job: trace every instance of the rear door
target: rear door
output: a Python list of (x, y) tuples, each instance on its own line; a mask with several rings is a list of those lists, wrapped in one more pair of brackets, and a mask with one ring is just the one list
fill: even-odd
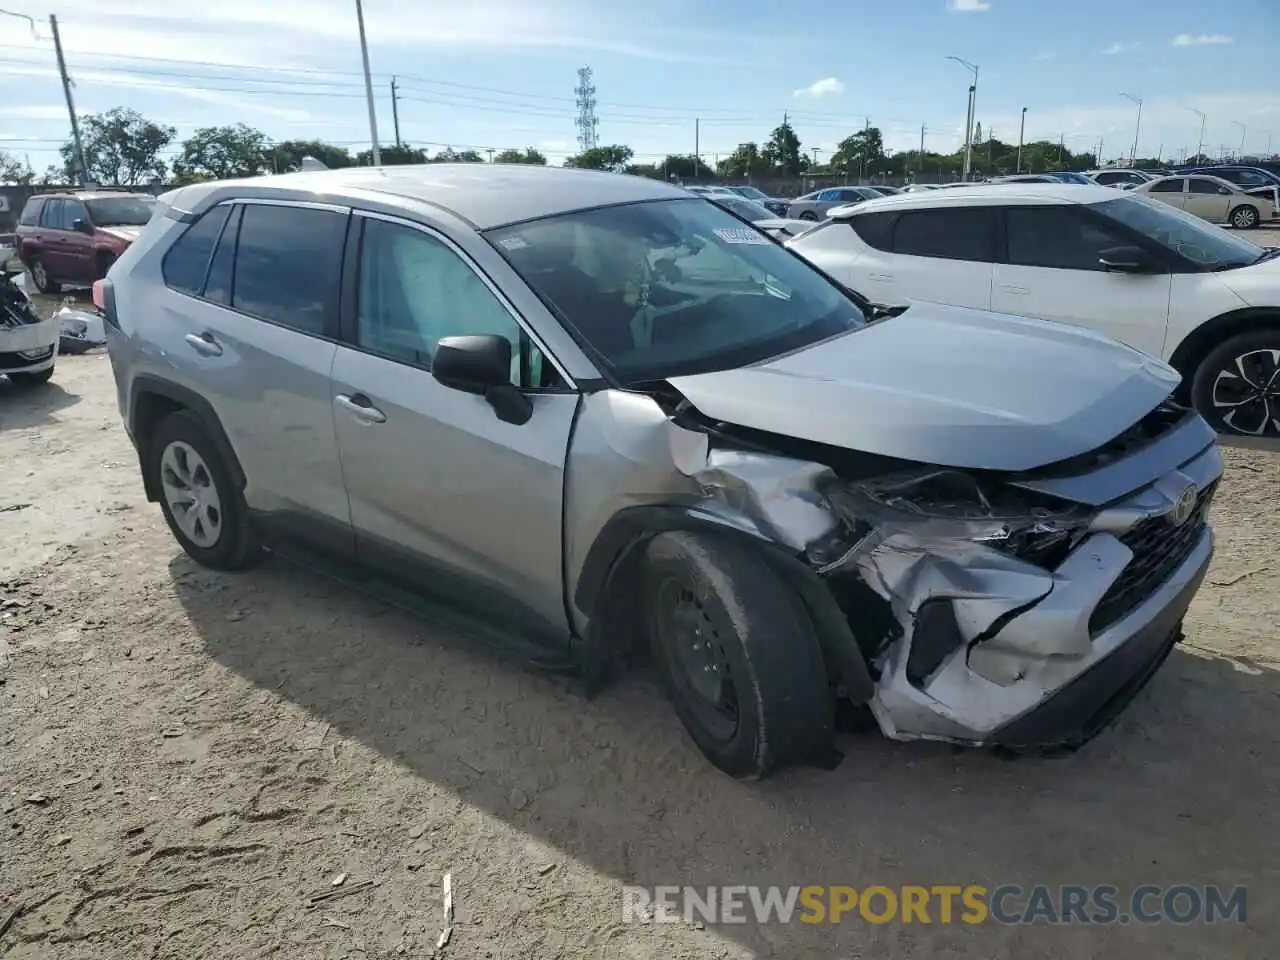
[[(444, 236), (414, 223), (376, 215), (355, 215), (362, 227), (359, 256), (348, 259), (348, 271), (356, 276), (348, 300), (351, 316), (333, 368), (333, 412), (360, 556), (389, 573), (489, 617), (497, 615), (523, 634), (566, 636), (562, 556), (564, 470), (570, 434), (579, 399), (532, 340), (514, 310), (472, 261)], [(533, 414), (523, 425), (501, 421), (484, 398), (444, 387), (429, 372), (437, 343), (443, 336), (497, 333), (512, 344), (512, 381), (532, 400)]]
[(209, 210), (165, 256), (164, 267), (167, 285), (191, 297), (173, 317), (182, 328), (173, 348), (189, 382), (213, 405), (246, 474), (246, 502), (268, 522), (321, 548), (353, 551), (349, 510), (334, 433), (330, 378), (338, 334), (339, 283), (349, 210), (324, 204), (248, 201)]
[(990, 308), (994, 245), (994, 215), (991, 207), (946, 205), (935, 208), (903, 210), (895, 216), (889, 236), (879, 240), (891, 244), (892, 255), (862, 257), (854, 266), (858, 280), (866, 279), (862, 291), (878, 302), (897, 304), (912, 299), (983, 309)]
[(1188, 190), (1184, 197), (1184, 209), (1188, 212), (1207, 220), (1225, 223), (1234, 195), (1229, 188), (1218, 183), (1213, 178), (1193, 176), (1187, 178)]
[(39, 222), (40, 258), (43, 262), (47, 273), (56, 278), (64, 277), (69, 269), (70, 260), (66, 233), (63, 227), (63, 206), (64, 202), (62, 198), (50, 198), (44, 203)]
[(1064, 322), (1097, 330), (1153, 356), (1161, 356), (1168, 318), (1172, 275), (1168, 270), (1152, 274), (1109, 273), (1099, 262), (1101, 251), (1135, 242), (1080, 204), (1043, 206), (1011, 206), (1003, 210), (1007, 255), (994, 265), (992, 305), (993, 311)]

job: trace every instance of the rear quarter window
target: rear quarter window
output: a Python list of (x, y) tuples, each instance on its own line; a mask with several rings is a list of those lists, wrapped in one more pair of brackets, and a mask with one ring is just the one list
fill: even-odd
[(893, 230), (898, 214), (889, 212), (865, 213), (851, 218), (850, 224), (859, 237), (869, 246), (875, 249), (888, 252), (892, 250)]
[(44, 203), (44, 198), (31, 198), (26, 202), (20, 215), (19, 224), (25, 226), (34, 226), (38, 224)]
[(229, 206), (218, 206), (208, 211), (182, 233), (166, 253), (162, 261), (162, 274), (166, 285), (179, 292), (194, 296), (202, 294), (210, 259), (230, 210)]

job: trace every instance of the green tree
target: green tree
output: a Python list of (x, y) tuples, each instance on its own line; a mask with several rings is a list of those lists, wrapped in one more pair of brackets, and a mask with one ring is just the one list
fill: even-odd
[(270, 151), (271, 168), (276, 172), (285, 172), (298, 169), (304, 158), (310, 156), (332, 170), (352, 166), (355, 161), (346, 148), (317, 140), (289, 140), (275, 144)]
[(717, 171), (723, 177), (733, 179), (744, 179), (763, 176), (770, 172), (770, 163), (762, 156), (758, 143), (748, 142), (739, 145), (729, 156), (719, 161), (717, 165)]
[[(89, 182), (114, 186), (135, 186), (155, 178), (164, 179), (169, 169), (160, 154), (174, 139), (176, 132), (174, 128), (149, 121), (135, 110), (117, 107), (103, 113), (79, 117), (79, 125), (85, 168), (84, 179)], [(68, 141), (60, 147), (67, 181), (75, 183), (76, 178), (75, 142)]]
[(473, 150), (454, 151), (451, 147), (447, 147), (427, 162), (434, 163), (456, 163), (460, 162), (477, 163), (485, 162), (478, 152)]
[(635, 154), (630, 147), (623, 145), (610, 145), (590, 149), (565, 159), (563, 166), (568, 167), (619, 172), (623, 172)]
[(644, 163), (642, 164), (630, 164), (625, 167), (624, 172), (631, 175), (646, 177), (652, 179), (663, 180), (667, 179), (661, 166), (650, 163)]
[(547, 166), (547, 157), (532, 146), (522, 151), (514, 149), (503, 150), (495, 156), (494, 162), (508, 164), (519, 164)]
[[(428, 162), (428, 155), (425, 150), (403, 145), (380, 146), (380, 162), (384, 166), (424, 164)], [(363, 166), (372, 166), (372, 150), (365, 150), (358, 153), (355, 158), (356, 165)]]
[(233, 179), (260, 175), (271, 170), (269, 141), (264, 133), (243, 123), (232, 126), (198, 128), (182, 145), (182, 155), (173, 165), (175, 176), (181, 181)]
[(658, 168), (665, 173), (666, 178), (675, 177), (679, 179), (698, 179), (715, 177), (715, 172), (704, 162), (690, 153), (680, 155), (668, 155)]
[(881, 129), (871, 126), (857, 132), (841, 140), (830, 160), (830, 168), (839, 174), (850, 173), (859, 176), (866, 176), (873, 172), (886, 172), (885, 155)]
[(0, 184), (23, 186), (31, 185), (36, 180), (36, 175), (29, 165), (20, 161), (7, 152), (0, 150)]
[(769, 140), (761, 151), (761, 155), (770, 172), (783, 176), (797, 176), (805, 170), (807, 165), (801, 154), (801, 143), (790, 122), (785, 121), (772, 131)]

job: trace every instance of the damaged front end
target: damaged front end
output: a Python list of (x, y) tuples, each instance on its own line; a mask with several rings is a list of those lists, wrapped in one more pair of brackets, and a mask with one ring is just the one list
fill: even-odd
[(1181, 620), (1206, 570), (1213, 545), (1206, 514), (1223, 466), (1212, 431), (1195, 415), (1164, 405), (1126, 433), (1091, 454), (1022, 475), (894, 462), (867, 467), (872, 458), (779, 438), (775, 445), (755, 432), (703, 421), (692, 430), (673, 425), (673, 459), (709, 498), (752, 520), (765, 535), (804, 561), (839, 605), (875, 684), (869, 703), (885, 735), (898, 739), (931, 739), (1022, 748), (1079, 745), (1115, 715), (1162, 662), (1178, 636)]

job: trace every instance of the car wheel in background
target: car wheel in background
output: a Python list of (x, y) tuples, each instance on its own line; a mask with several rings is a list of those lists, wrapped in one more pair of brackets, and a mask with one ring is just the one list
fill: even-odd
[(719, 537), (676, 530), (658, 535), (649, 544), (642, 572), (643, 596), (651, 647), (678, 716), (703, 754), (719, 769), (739, 779), (758, 779), (783, 766), (804, 762), (832, 748), (833, 701), (820, 648), (802, 599), (756, 553)]
[(160, 495), (161, 507), (168, 525), (185, 552), (203, 566), (221, 570), (241, 569), (254, 563), (261, 555), (260, 543), (252, 527), (246, 506), (217, 447), (198, 418), (185, 410), (169, 414), (158, 426), (147, 444), (147, 468)]
[(1192, 404), (1214, 429), (1227, 434), (1280, 438), (1280, 326), (1243, 333), (1229, 339), (1210, 352), (1195, 371), (1191, 388)]
[(7, 374), (10, 380), (15, 386), (32, 387), (47, 384), (52, 378), (54, 371), (54, 366), (52, 365), (46, 369), (36, 372), (21, 372)]
[(118, 258), (116, 254), (110, 253), (101, 253), (97, 259), (97, 271), (96, 275), (93, 279), (97, 280), (105, 278), (110, 268)]
[(816, 221), (819, 219), (816, 213), (812, 211), (805, 211), (800, 214), (799, 215), (798, 219), (809, 221)]
[(1229, 221), (1235, 229), (1249, 229), (1256, 228), (1259, 224), (1259, 219), (1258, 211), (1252, 205), (1242, 205), (1232, 210), (1229, 216)]
[(28, 272), (34, 286), (40, 293), (49, 294), (57, 294), (60, 289), (60, 284), (51, 277), (42, 261), (38, 257), (32, 259), (28, 265)]

